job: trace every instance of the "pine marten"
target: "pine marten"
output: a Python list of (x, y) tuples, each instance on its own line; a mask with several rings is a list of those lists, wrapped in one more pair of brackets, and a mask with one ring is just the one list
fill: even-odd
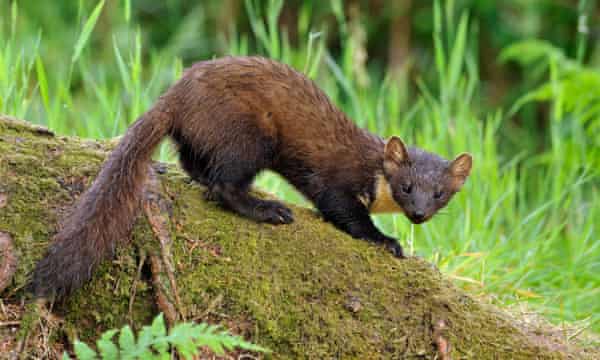
[(207, 186), (210, 197), (229, 210), (259, 222), (286, 224), (293, 222), (293, 212), (281, 202), (259, 199), (249, 194), (249, 187), (259, 171), (269, 169), (281, 174), (315, 205), (325, 219), (352, 236), (385, 246), (397, 257), (403, 257), (402, 248), (395, 239), (383, 234), (373, 224), (369, 213), (398, 211), (403, 213), (415, 224), (426, 222), (459, 191), (471, 171), (472, 159), (469, 154), (461, 154), (451, 162), (419, 149), (406, 147), (398, 137), (391, 137), (387, 141), (358, 127), (308, 78), (286, 65), (260, 57), (227, 57), (194, 64), (129, 129), (106, 161), (92, 186), (84, 193), (56, 236), (46, 255), (36, 266), (29, 288), (36, 297), (63, 297), (86, 282), (101, 261), (112, 256), (118, 242), (127, 238), (140, 205), (142, 190), (153, 151), (165, 137), (170, 136), (178, 146), (181, 165), (192, 179)]

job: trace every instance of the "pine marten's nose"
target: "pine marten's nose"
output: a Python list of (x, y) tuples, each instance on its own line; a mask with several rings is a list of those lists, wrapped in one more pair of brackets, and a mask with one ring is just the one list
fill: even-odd
[(420, 211), (415, 211), (414, 213), (413, 211), (412, 217), (413, 221), (418, 222), (420, 222), (424, 220), (425, 219), (425, 215), (424, 212)]

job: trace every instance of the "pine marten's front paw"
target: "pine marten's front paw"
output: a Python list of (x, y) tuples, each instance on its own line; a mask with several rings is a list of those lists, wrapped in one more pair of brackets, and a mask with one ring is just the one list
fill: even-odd
[(403, 253), (403, 249), (396, 239), (390, 238), (385, 242), (385, 247), (397, 258), (404, 259), (405, 257)]
[(291, 210), (280, 202), (263, 200), (254, 210), (254, 215), (259, 221), (268, 223), (276, 225), (283, 224), (291, 224), (294, 220), (293, 214)]

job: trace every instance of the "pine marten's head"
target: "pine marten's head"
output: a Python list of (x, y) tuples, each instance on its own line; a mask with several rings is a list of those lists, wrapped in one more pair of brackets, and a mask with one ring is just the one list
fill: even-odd
[(459, 191), (470, 173), (472, 165), (472, 159), (471, 155), (464, 153), (458, 156), (452, 161), (446, 160), (434, 154), (415, 148), (407, 148), (399, 138), (391, 137), (386, 143), (384, 152), (383, 175), (378, 178), (375, 193), (375, 198), (371, 206), (371, 212), (388, 212), (393, 202), (413, 223), (419, 224), (429, 220), (437, 211), (446, 206), (455, 193)]

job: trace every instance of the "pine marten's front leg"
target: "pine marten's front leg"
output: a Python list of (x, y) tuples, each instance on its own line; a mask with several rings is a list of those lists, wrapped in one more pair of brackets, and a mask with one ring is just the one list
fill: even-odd
[(382, 233), (373, 223), (370, 217), (369, 212), (365, 205), (358, 200), (349, 195), (335, 192), (329, 192), (321, 197), (318, 202), (318, 208), (326, 220), (332, 223), (338, 228), (355, 237), (383, 245), (396, 257), (403, 258), (403, 251), (397, 240)]

